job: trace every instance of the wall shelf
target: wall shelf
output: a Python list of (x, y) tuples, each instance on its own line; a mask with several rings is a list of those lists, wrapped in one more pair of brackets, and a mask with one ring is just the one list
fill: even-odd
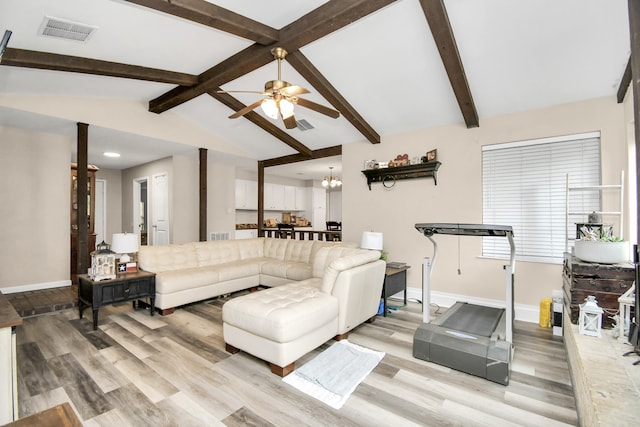
[(412, 179), (428, 177), (433, 177), (435, 186), (437, 183), (437, 171), (441, 163), (437, 161), (431, 161), (433, 162), (387, 168), (373, 169), (363, 170), (362, 172), (366, 177), (369, 190), (371, 190), (371, 183), (380, 182), (386, 187), (392, 187), (396, 180)]

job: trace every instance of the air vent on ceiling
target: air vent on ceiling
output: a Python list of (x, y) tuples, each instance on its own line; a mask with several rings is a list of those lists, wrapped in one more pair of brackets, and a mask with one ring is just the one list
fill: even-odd
[(45, 16), (39, 32), (40, 35), (84, 42), (86, 41), (97, 31), (98, 27), (48, 16)]
[(316, 128), (305, 119), (302, 119), (297, 121), (297, 126), (299, 130), (304, 131), (313, 129)]

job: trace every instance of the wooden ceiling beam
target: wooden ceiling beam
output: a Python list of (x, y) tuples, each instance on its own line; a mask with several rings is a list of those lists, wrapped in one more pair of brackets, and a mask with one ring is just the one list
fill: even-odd
[(278, 30), (246, 17), (203, 0), (124, 0), (126, 1), (191, 21), (251, 40), (262, 45), (274, 44), (279, 38)]
[(423, 11), (430, 28), (456, 98), (467, 128), (479, 127), (479, 119), (456, 43), (455, 39), (443, 0), (420, 0)]
[(0, 65), (80, 73), (116, 77), (173, 84), (178, 84), (184, 86), (191, 86), (197, 83), (197, 76), (188, 74), (132, 65), (79, 57), (12, 48), (7, 48), (0, 61)]
[(341, 112), (344, 117), (373, 144), (380, 143), (380, 136), (348, 102), (320, 72), (300, 51), (295, 51), (287, 56), (287, 61), (297, 71), (326, 99), (332, 104), (334, 108)]
[[(270, 134), (285, 143), (295, 150), (299, 152), (301, 157), (308, 159), (312, 156), (312, 150), (269, 121), (259, 114), (254, 111), (252, 111), (242, 116)], [(219, 87), (214, 90), (208, 91), (208, 94), (233, 110), (238, 111), (246, 106), (236, 98), (227, 93), (218, 93)]]
[(622, 103), (625, 97), (632, 80), (632, 76), (631, 55), (630, 57), (624, 71), (617, 93), (617, 102)]
[[(392, 3), (397, 0), (331, 0), (280, 30), (278, 45), (284, 48), (291, 53), (308, 44)], [(200, 75), (198, 85), (191, 87), (177, 87), (149, 102), (149, 112), (161, 113), (192, 99), (212, 89), (233, 80), (273, 61), (273, 57), (270, 52), (272, 46), (252, 45), (211, 68)]]
[(342, 145), (338, 145), (316, 150), (313, 150), (310, 157), (295, 154), (261, 161), (260, 163), (265, 167), (277, 166), (311, 160), (342, 155)]

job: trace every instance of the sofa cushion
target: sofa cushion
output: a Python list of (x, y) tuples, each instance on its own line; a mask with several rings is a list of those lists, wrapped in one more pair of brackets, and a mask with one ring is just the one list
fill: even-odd
[(312, 250), (314, 246), (314, 240), (289, 240), (287, 244), (284, 256), (284, 260), (287, 261), (303, 263), (310, 263)]
[(299, 281), (306, 279), (311, 278), (312, 269), (310, 264), (301, 262), (278, 261), (270, 259), (261, 265), (261, 274), (284, 278)]
[(244, 239), (236, 240), (239, 248), (240, 254), (240, 259), (245, 260), (245, 259), (260, 258), (264, 257), (264, 238), (255, 238), (253, 239)]
[(381, 252), (369, 250), (347, 247), (327, 247), (320, 250), (315, 257), (313, 265), (313, 277), (322, 277), (322, 283), (321, 290), (327, 293), (331, 293), (336, 279), (341, 271), (378, 260)]
[(236, 261), (219, 265), (215, 267), (219, 275), (220, 281), (226, 281), (251, 276), (256, 276), (260, 274), (260, 270), (263, 259), (251, 259), (247, 260)]
[(193, 288), (214, 284), (220, 282), (220, 277), (219, 273), (215, 267), (198, 267), (185, 269), (160, 272), (156, 274), (156, 292), (162, 294), (169, 294)]
[(192, 243), (187, 243), (183, 244), (179, 244), (152, 246), (140, 246), (138, 253), (138, 262), (141, 269), (157, 273), (198, 267), (198, 261), (194, 244)]
[(241, 260), (239, 246), (236, 240), (224, 240), (220, 241), (194, 242), (194, 246), (196, 251), (198, 265), (204, 267), (223, 264)]
[(336, 298), (320, 291), (313, 283), (308, 284), (293, 283), (256, 292), (232, 299), (223, 305), (223, 321), (238, 328), (273, 341), (283, 343), (290, 342), (311, 331), (334, 320), (338, 315), (338, 302)]
[(288, 239), (264, 238), (264, 256), (270, 258), (278, 260), (284, 260), (284, 258), (287, 246), (290, 240)]

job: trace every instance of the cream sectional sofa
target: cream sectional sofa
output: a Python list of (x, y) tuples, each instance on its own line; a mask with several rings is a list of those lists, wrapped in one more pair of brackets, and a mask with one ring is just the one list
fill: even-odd
[(295, 281), (301, 281), (312, 277), (312, 261), (320, 248), (337, 245), (331, 242), (265, 238), (201, 242), (155, 246), (141, 246), (138, 253), (138, 262), (141, 269), (156, 273), (156, 296), (155, 305), (164, 314), (172, 312), (175, 307), (229, 293), (262, 285), (272, 287)]
[(166, 315), (178, 306), (261, 285), (272, 288), (231, 299), (223, 305), (223, 332), (227, 350), (231, 352), (243, 350), (269, 362), (274, 373), (284, 375), (293, 370), (295, 360), (332, 338), (344, 339), (350, 330), (376, 315), (380, 301), (386, 263), (380, 260), (380, 252), (360, 249), (340, 243), (266, 238), (257, 238), (141, 247), (138, 254), (139, 268), (156, 273), (156, 306)]

